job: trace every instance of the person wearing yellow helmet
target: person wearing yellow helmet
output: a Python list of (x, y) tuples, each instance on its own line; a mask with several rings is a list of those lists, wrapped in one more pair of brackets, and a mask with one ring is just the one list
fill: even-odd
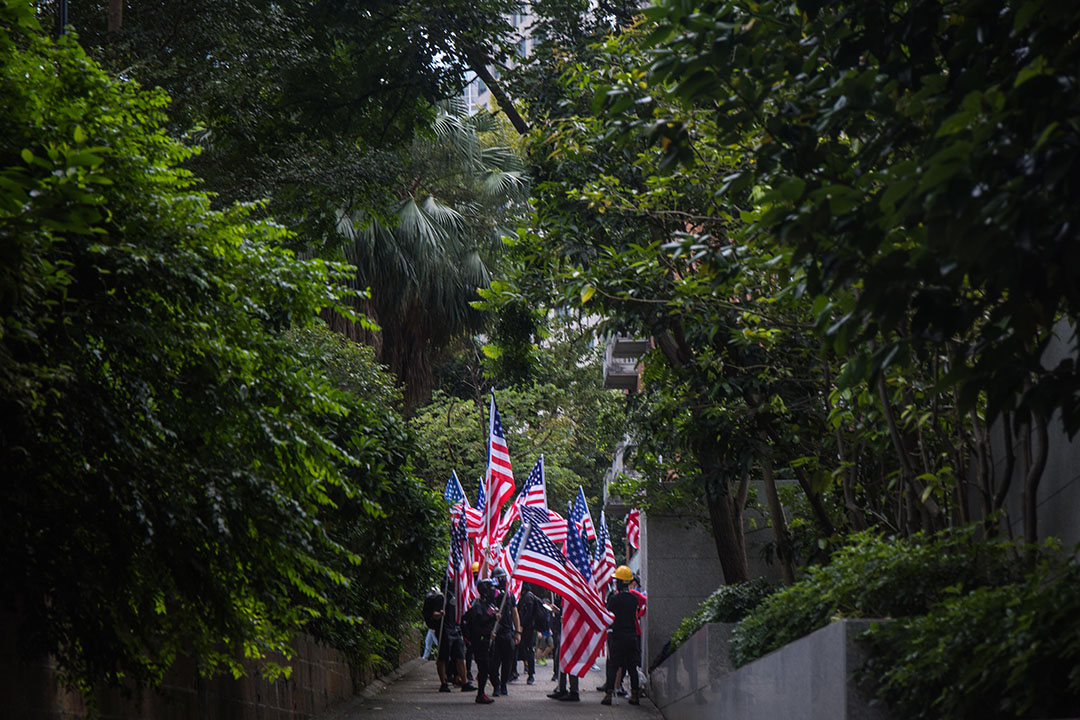
[(634, 575), (628, 566), (618, 566), (615, 573), (616, 591), (608, 596), (607, 607), (612, 613), (614, 617), (608, 638), (609, 646), (609, 654), (607, 666), (607, 677), (604, 689), (605, 694), (600, 704), (611, 705), (616, 682), (616, 677), (620, 668), (629, 676), (631, 688), (630, 704), (639, 705), (640, 690), (637, 669), (639, 658), (637, 621), (640, 613), (644, 608), (643, 596), (630, 591), (630, 583), (634, 581)]
[[(466, 637), (465, 650), (465, 655), (464, 659), (466, 671), (466, 679), (468, 683), (472, 683), (474, 679), (472, 670), (474, 657), (474, 651), (472, 645)], [(480, 561), (473, 561), (471, 567), (474, 583), (479, 581)]]

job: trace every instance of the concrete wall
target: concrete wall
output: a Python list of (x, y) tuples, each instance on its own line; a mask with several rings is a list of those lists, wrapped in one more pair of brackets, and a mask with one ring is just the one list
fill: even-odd
[(732, 669), (727, 656), (731, 625), (717, 623), (706, 625), (651, 673), (650, 696), (667, 720), (695, 720), (709, 718), (738, 720), (888, 720), (885, 708), (869, 706), (870, 697), (853, 683), (853, 674), (866, 659), (855, 639), (872, 622), (867, 620), (840, 620), (738, 669)]
[[(236, 679), (230, 677), (201, 678), (191, 660), (181, 659), (171, 668), (159, 689), (142, 692), (131, 698), (112, 690), (101, 693), (95, 717), (105, 720), (306, 720), (356, 694), (374, 678), (370, 669), (352, 666), (342, 653), (319, 643), (306, 635), (295, 640), (291, 676), (272, 683), (260, 677), (255, 662), (244, 661), (246, 676)], [(16, 652), (13, 619), (4, 617), (0, 624), (0, 716), (28, 720), (80, 720), (88, 715), (87, 703), (80, 694), (64, 687), (57, 677), (56, 666), (52, 657), (26, 663)], [(419, 656), (419, 650), (415, 639), (410, 638), (401, 657)]]
[[(706, 518), (689, 515), (647, 515), (643, 514), (640, 549), (637, 558), (641, 564), (640, 572), (649, 600), (648, 611), (643, 629), (643, 661), (646, 669), (657, 659), (683, 618), (695, 612), (703, 601), (725, 582), (711, 531)], [(751, 578), (763, 577), (775, 583), (780, 583), (780, 566), (775, 562), (767, 562), (765, 549), (773, 540), (772, 530), (767, 520), (755, 511), (748, 509), (744, 515), (749, 569)], [(763, 490), (759, 489), (758, 496), (763, 498)]]
[[(1071, 440), (1067, 436), (1059, 415), (1051, 417), (1048, 427), (1048, 451), (1046, 467), (1036, 495), (1039, 539), (1054, 537), (1061, 540), (1066, 548), (1080, 543), (1080, 470), (1080, 436)], [(1014, 449), (1017, 459), (1005, 505), (1009, 532), (1014, 537), (1022, 538), (1024, 534), (1021, 499), (1024, 472), (1020, 443), (1016, 443)], [(1063, 360), (1075, 357), (1072, 326), (1063, 321), (1055, 329), (1058, 339), (1047, 347), (1042, 359), (1044, 367), (1052, 369)], [(999, 486), (1005, 463), (1003, 436), (1000, 424), (995, 424), (990, 431), (993, 464)], [(973, 516), (979, 517), (981, 510), (979, 491), (975, 484), (974, 467), (971, 471), (972, 486), (969, 501)]]

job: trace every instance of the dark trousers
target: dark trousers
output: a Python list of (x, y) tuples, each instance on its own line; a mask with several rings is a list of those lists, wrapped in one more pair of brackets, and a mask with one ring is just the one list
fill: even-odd
[(467, 643), (465, 650), (465, 664), (467, 676), (472, 675), (472, 671), (473, 651), (472, 643)]
[[(489, 638), (486, 636), (481, 636), (478, 640), (474, 653), (477, 668), (476, 679), (476, 684), (478, 689), (478, 693), (484, 693), (485, 689), (485, 685), (489, 678), (489, 661), (488, 648)], [(497, 678), (492, 678), (493, 687), (497, 688)]]
[(639, 694), (638, 662), (637, 658), (639, 654), (637, 636), (633, 633), (617, 633), (611, 632), (609, 636), (609, 656), (607, 664), (607, 677), (605, 687), (607, 692), (612, 692), (615, 687), (617, 672), (621, 666), (625, 671), (625, 676), (629, 677), (632, 693), (635, 697)]
[(505, 688), (511, 677), (514, 665), (514, 646), (511, 636), (496, 636), (489, 660), (491, 667), (490, 673), (494, 683), (498, 681), (498, 688)]
[(567, 692), (567, 678), (569, 678), (569, 692), (577, 694), (579, 691), (579, 678), (576, 676), (569, 676), (566, 672), (561, 672), (559, 675), (558, 692)]
[(553, 639), (553, 648), (551, 656), (553, 659), (553, 678), (559, 676), (560, 670), (560, 657), (561, 635), (560, 633), (552, 633)]
[(536, 631), (526, 628), (522, 636), (522, 640), (518, 647), (517, 654), (519, 659), (523, 660), (525, 670), (528, 677), (533, 677), (535, 673), (535, 650), (534, 646), (536, 635)]

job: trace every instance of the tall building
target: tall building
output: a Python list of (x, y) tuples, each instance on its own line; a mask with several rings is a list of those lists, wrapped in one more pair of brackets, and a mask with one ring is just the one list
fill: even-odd
[[(534, 18), (531, 8), (526, 4), (522, 10), (511, 14), (508, 19), (515, 29), (513, 39), (516, 58), (525, 58), (532, 54), (535, 42), (531, 35), (531, 28)], [(464, 89), (463, 94), (468, 114), (473, 114), (479, 110), (488, 107), (492, 101), (490, 90), (482, 80), (474, 75), (472, 79)], [(490, 67), (489, 69), (494, 77), (498, 78), (501, 72), (499, 67)], [(508, 64), (512, 67), (517, 63), (512, 57)]]

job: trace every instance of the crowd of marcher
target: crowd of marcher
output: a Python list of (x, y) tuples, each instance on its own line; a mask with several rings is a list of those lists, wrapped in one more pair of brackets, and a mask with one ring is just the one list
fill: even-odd
[[(552, 666), (551, 681), (557, 681), (557, 688), (546, 697), (563, 702), (580, 702), (579, 677), (560, 671), (560, 647), (562, 643), (561, 598), (555, 594), (544, 600), (529, 583), (523, 584), (518, 598), (510, 591), (506, 571), (497, 567), (490, 578), (474, 579), (479, 595), (461, 615), (458, 623), (453, 575), (448, 574), (441, 589), (433, 588), (424, 600), (423, 617), (429, 629), (423, 656), (429, 659), (435, 645), (436, 665), (440, 683), (439, 692), (475, 692), (475, 703), (492, 704), (495, 697), (509, 695), (509, 684), (519, 679), (519, 663), (529, 685), (535, 684), (536, 667)], [(607, 631), (606, 681), (596, 689), (604, 693), (601, 703), (610, 706), (615, 695), (629, 696), (628, 704), (639, 705), (641, 690), (638, 669), (642, 652), (640, 619), (646, 611), (646, 598), (639, 581), (627, 565), (617, 567), (605, 604), (614, 617)], [(473, 574), (479, 573), (479, 563), (472, 563)]]

